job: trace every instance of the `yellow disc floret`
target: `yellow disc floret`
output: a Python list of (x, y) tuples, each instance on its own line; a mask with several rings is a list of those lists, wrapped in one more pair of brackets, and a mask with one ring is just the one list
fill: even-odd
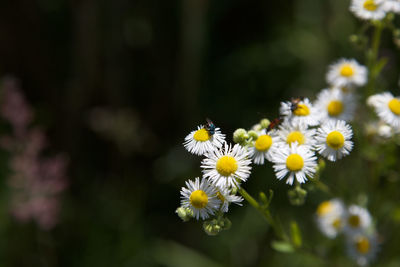
[(362, 254), (365, 254), (369, 252), (370, 250), (370, 243), (368, 239), (369, 238), (364, 237), (360, 237), (356, 242), (356, 247), (358, 252)]
[(272, 140), (271, 136), (267, 135), (262, 135), (258, 137), (254, 144), (255, 148), (259, 151), (267, 151), (271, 146), (273, 141)]
[(297, 106), (295, 110), (292, 112), (297, 116), (306, 116), (310, 114), (310, 111), (308, 106), (304, 104), (297, 104)]
[(231, 156), (223, 156), (217, 161), (216, 168), (219, 174), (226, 177), (231, 175), (236, 172), (236, 171), (238, 167), (237, 162), (235, 158)]
[(292, 154), (288, 156), (286, 160), (286, 166), (289, 170), (294, 172), (302, 169), (304, 165), (304, 161), (302, 157), (298, 154)]
[(197, 141), (202, 142), (209, 140), (210, 138), (209, 132), (204, 128), (200, 128), (202, 129), (197, 130), (194, 134), (193, 138)]
[(351, 227), (356, 228), (358, 228), (360, 226), (361, 220), (360, 222), (360, 217), (357, 215), (352, 215), (348, 217), (348, 223)]
[(342, 101), (336, 100), (332, 100), (334, 101), (330, 101), (327, 107), (327, 109), (329, 116), (335, 117), (340, 115), (343, 111), (343, 105)]
[(366, 0), (363, 5), (364, 9), (365, 9), (369, 11), (375, 11), (377, 8), (378, 7), (374, 0)]
[(329, 201), (325, 201), (321, 203), (320, 204), (317, 209), (317, 212), (318, 216), (323, 216), (328, 214), (333, 210), (333, 206), (331, 202)]
[(347, 77), (351, 77), (354, 73), (353, 67), (349, 64), (343, 64), (340, 69), (340, 75), (343, 76)]
[(326, 140), (327, 145), (333, 149), (337, 150), (343, 147), (345, 139), (344, 138), (343, 134), (338, 131), (332, 131), (327, 135)]
[(206, 207), (208, 203), (208, 197), (206, 193), (202, 190), (195, 190), (197, 191), (193, 191), (190, 196), (190, 202), (192, 206), (198, 209), (202, 209)]
[(391, 111), (396, 115), (400, 115), (400, 100), (396, 98), (393, 98), (393, 99), (389, 101), (388, 106)]
[(286, 141), (289, 145), (294, 142), (297, 141), (298, 144), (300, 145), (305, 143), (305, 138), (303, 134), (299, 131), (294, 131), (289, 134), (288, 135)]

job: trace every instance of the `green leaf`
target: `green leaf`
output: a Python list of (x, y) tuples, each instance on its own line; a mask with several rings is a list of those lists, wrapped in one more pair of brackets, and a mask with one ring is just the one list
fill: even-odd
[(295, 251), (293, 247), (290, 243), (283, 241), (272, 241), (271, 244), (272, 248), (279, 252), (286, 253), (293, 253)]
[(292, 241), (295, 247), (301, 247), (302, 243), (302, 239), (300, 230), (297, 223), (294, 221), (292, 221), (290, 226), (291, 230), (291, 235)]

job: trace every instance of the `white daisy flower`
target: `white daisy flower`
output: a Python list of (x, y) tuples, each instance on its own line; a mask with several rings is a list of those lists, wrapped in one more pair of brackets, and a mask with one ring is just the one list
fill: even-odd
[(288, 121), (284, 121), (280, 126), (277, 132), (278, 136), (279, 136), (278, 145), (284, 145), (286, 144), (290, 146), (297, 141), (298, 146), (305, 145), (310, 147), (314, 147), (315, 142), (314, 136), (316, 131), (315, 129), (308, 129), (307, 125), (301, 124), (293, 124)]
[(353, 146), (353, 142), (350, 140), (352, 136), (352, 130), (350, 126), (344, 121), (339, 120), (337, 121), (329, 121), (321, 126), (318, 130), (316, 136), (317, 143), (315, 147), (319, 153), (326, 158), (331, 161), (335, 161), (349, 154)]
[(350, 10), (358, 17), (362, 19), (369, 20), (379, 20), (383, 19), (386, 15), (386, 9), (384, 3), (388, 0), (352, 0), (352, 2), (350, 6)]
[(385, 0), (383, 4), (383, 7), (386, 12), (389, 12), (400, 13), (400, 0)]
[(345, 223), (346, 213), (346, 209), (342, 201), (338, 199), (334, 199), (322, 202), (317, 209), (316, 216), (318, 226), (321, 232), (325, 235), (330, 238), (334, 238), (341, 232), (343, 228)]
[(206, 153), (221, 147), (225, 139), (225, 135), (221, 133), (220, 129), (216, 127), (214, 134), (211, 135), (207, 129), (202, 125), (197, 128), (197, 130), (193, 131), (185, 137), (184, 146), (190, 153), (198, 155), (203, 155)]
[(181, 206), (185, 208), (189, 208), (193, 212), (193, 216), (198, 220), (200, 216), (202, 220), (209, 218), (210, 215), (214, 215), (215, 211), (220, 207), (220, 201), (216, 194), (217, 194), (217, 188), (210, 184), (208, 180), (204, 178), (201, 180), (197, 177), (194, 182), (190, 180), (186, 182), (186, 188), (182, 186), (181, 193)]
[(367, 81), (367, 77), (368, 71), (366, 67), (359, 64), (356, 60), (352, 59), (345, 59), (343, 58), (329, 66), (329, 69), (326, 76), (327, 82), (331, 85), (335, 87), (342, 87), (361, 86), (365, 85)]
[(367, 104), (374, 108), (379, 118), (388, 124), (392, 126), (395, 130), (400, 128), (400, 97), (395, 97), (389, 92), (385, 92), (383, 93), (370, 96), (367, 100)]
[(285, 102), (281, 102), (280, 114), (285, 117), (284, 119), (295, 125), (301, 124), (307, 126), (315, 126), (319, 124), (319, 115), (317, 111), (308, 98), (304, 98), (304, 99), (300, 101), (295, 105), (290, 101)]
[(272, 161), (274, 163), (273, 167), (276, 173), (277, 179), (281, 180), (287, 176), (286, 183), (292, 185), (295, 178), (299, 183), (303, 183), (307, 180), (307, 176), (312, 177), (316, 171), (317, 162), (314, 153), (306, 146), (299, 146), (295, 141), (290, 147), (287, 145), (275, 150)]
[(336, 88), (330, 89), (324, 89), (318, 94), (317, 99), (315, 103), (315, 107), (320, 111), (321, 115), (320, 121), (337, 120), (352, 121), (356, 105), (355, 104), (355, 98), (353, 94), (349, 93), (343, 93), (342, 89)]
[(377, 235), (375, 234), (370, 234), (362, 233), (364, 234), (359, 234), (348, 236), (347, 241), (347, 251), (349, 256), (356, 261), (359, 266), (365, 266), (375, 259), (377, 253), (379, 248), (378, 244)]
[(252, 158), (254, 163), (260, 165), (264, 164), (264, 160), (266, 159), (270, 161), (271, 161), (273, 148), (277, 146), (278, 137), (276, 136), (275, 131), (271, 131), (267, 134), (265, 129), (263, 129), (259, 134), (257, 139), (253, 142), (253, 146), (248, 148), (249, 156), (251, 158)]
[(230, 144), (229, 146), (226, 142), (224, 146), (217, 150), (214, 150), (206, 154), (206, 158), (202, 161), (202, 165), (204, 177), (209, 178), (212, 183), (219, 187), (232, 187), (239, 186), (239, 180), (245, 182), (250, 175), (251, 165), (250, 167), (251, 161), (249, 158), (249, 155), (246, 149), (238, 144), (234, 145), (233, 149)]
[(221, 202), (221, 204), (220, 208), (222, 212), (228, 212), (229, 204), (232, 203), (242, 206), (241, 202), (243, 201), (243, 198), (234, 194), (232, 194), (232, 190), (231, 189), (227, 187), (222, 187), (224, 188), (218, 188), (217, 196)]
[(370, 213), (364, 208), (360, 206), (356, 205), (350, 205), (347, 212), (346, 224), (344, 228), (344, 230), (347, 234), (352, 235), (357, 234), (363, 232), (369, 228), (372, 224), (372, 221)]

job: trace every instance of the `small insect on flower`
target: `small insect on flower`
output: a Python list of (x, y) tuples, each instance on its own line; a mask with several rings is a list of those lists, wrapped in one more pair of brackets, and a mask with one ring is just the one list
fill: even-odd
[(301, 98), (294, 101), (294, 104), (290, 101), (281, 102), (280, 110), (280, 114), (284, 119), (285, 121), (289, 121), (294, 124), (302, 124), (306, 126), (315, 126), (319, 124), (319, 115), (317, 111), (314, 107), (308, 98), (301, 99)]
[(293, 113), (298, 107), (298, 103), (299, 105), (300, 101), (304, 100), (304, 97), (298, 97), (296, 98), (291, 98), (290, 104), (291, 104), (290, 108)]
[(278, 127), (283, 121), (283, 118), (279, 117), (274, 119), (270, 122), (270, 123), (267, 128), (267, 132), (269, 132), (274, 129)]
[[(203, 155), (213, 150), (221, 147), (225, 139), (225, 135), (221, 133), (221, 131), (211, 122), (212, 127), (200, 125), (197, 130), (193, 131), (185, 137), (185, 140), (183, 144), (186, 149), (191, 153), (198, 155)], [(209, 132), (212, 131), (212, 134)], [(205, 127), (211, 128), (209, 129)]]
[(214, 135), (216, 128), (216, 127), (212, 121), (208, 118), (206, 118), (206, 122), (207, 122), (205, 126), (204, 124), (204, 127), (208, 132), (211, 136)]

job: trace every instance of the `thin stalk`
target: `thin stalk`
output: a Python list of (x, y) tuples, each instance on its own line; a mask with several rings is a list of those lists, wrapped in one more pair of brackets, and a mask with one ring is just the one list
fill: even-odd
[(288, 237), (284, 232), (282, 228), (283, 227), (278, 226), (278, 225), (270, 213), (269, 209), (264, 209), (255, 198), (252, 197), (247, 191), (242, 188), (238, 188), (238, 191), (246, 201), (262, 214), (265, 219), (269, 225), (273, 228), (277, 236), (281, 238), (286, 241), (290, 241)]
[(367, 58), (369, 74), (369, 79), (367, 88), (366, 92), (368, 96), (373, 94), (375, 90), (376, 79), (378, 76), (383, 67), (383, 64), (382, 66), (378, 66), (378, 56), (381, 38), (381, 35), (384, 28), (384, 24), (380, 21), (376, 21), (374, 25), (375, 25), (374, 35), (373, 33), (371, 48), (367, 51)]

